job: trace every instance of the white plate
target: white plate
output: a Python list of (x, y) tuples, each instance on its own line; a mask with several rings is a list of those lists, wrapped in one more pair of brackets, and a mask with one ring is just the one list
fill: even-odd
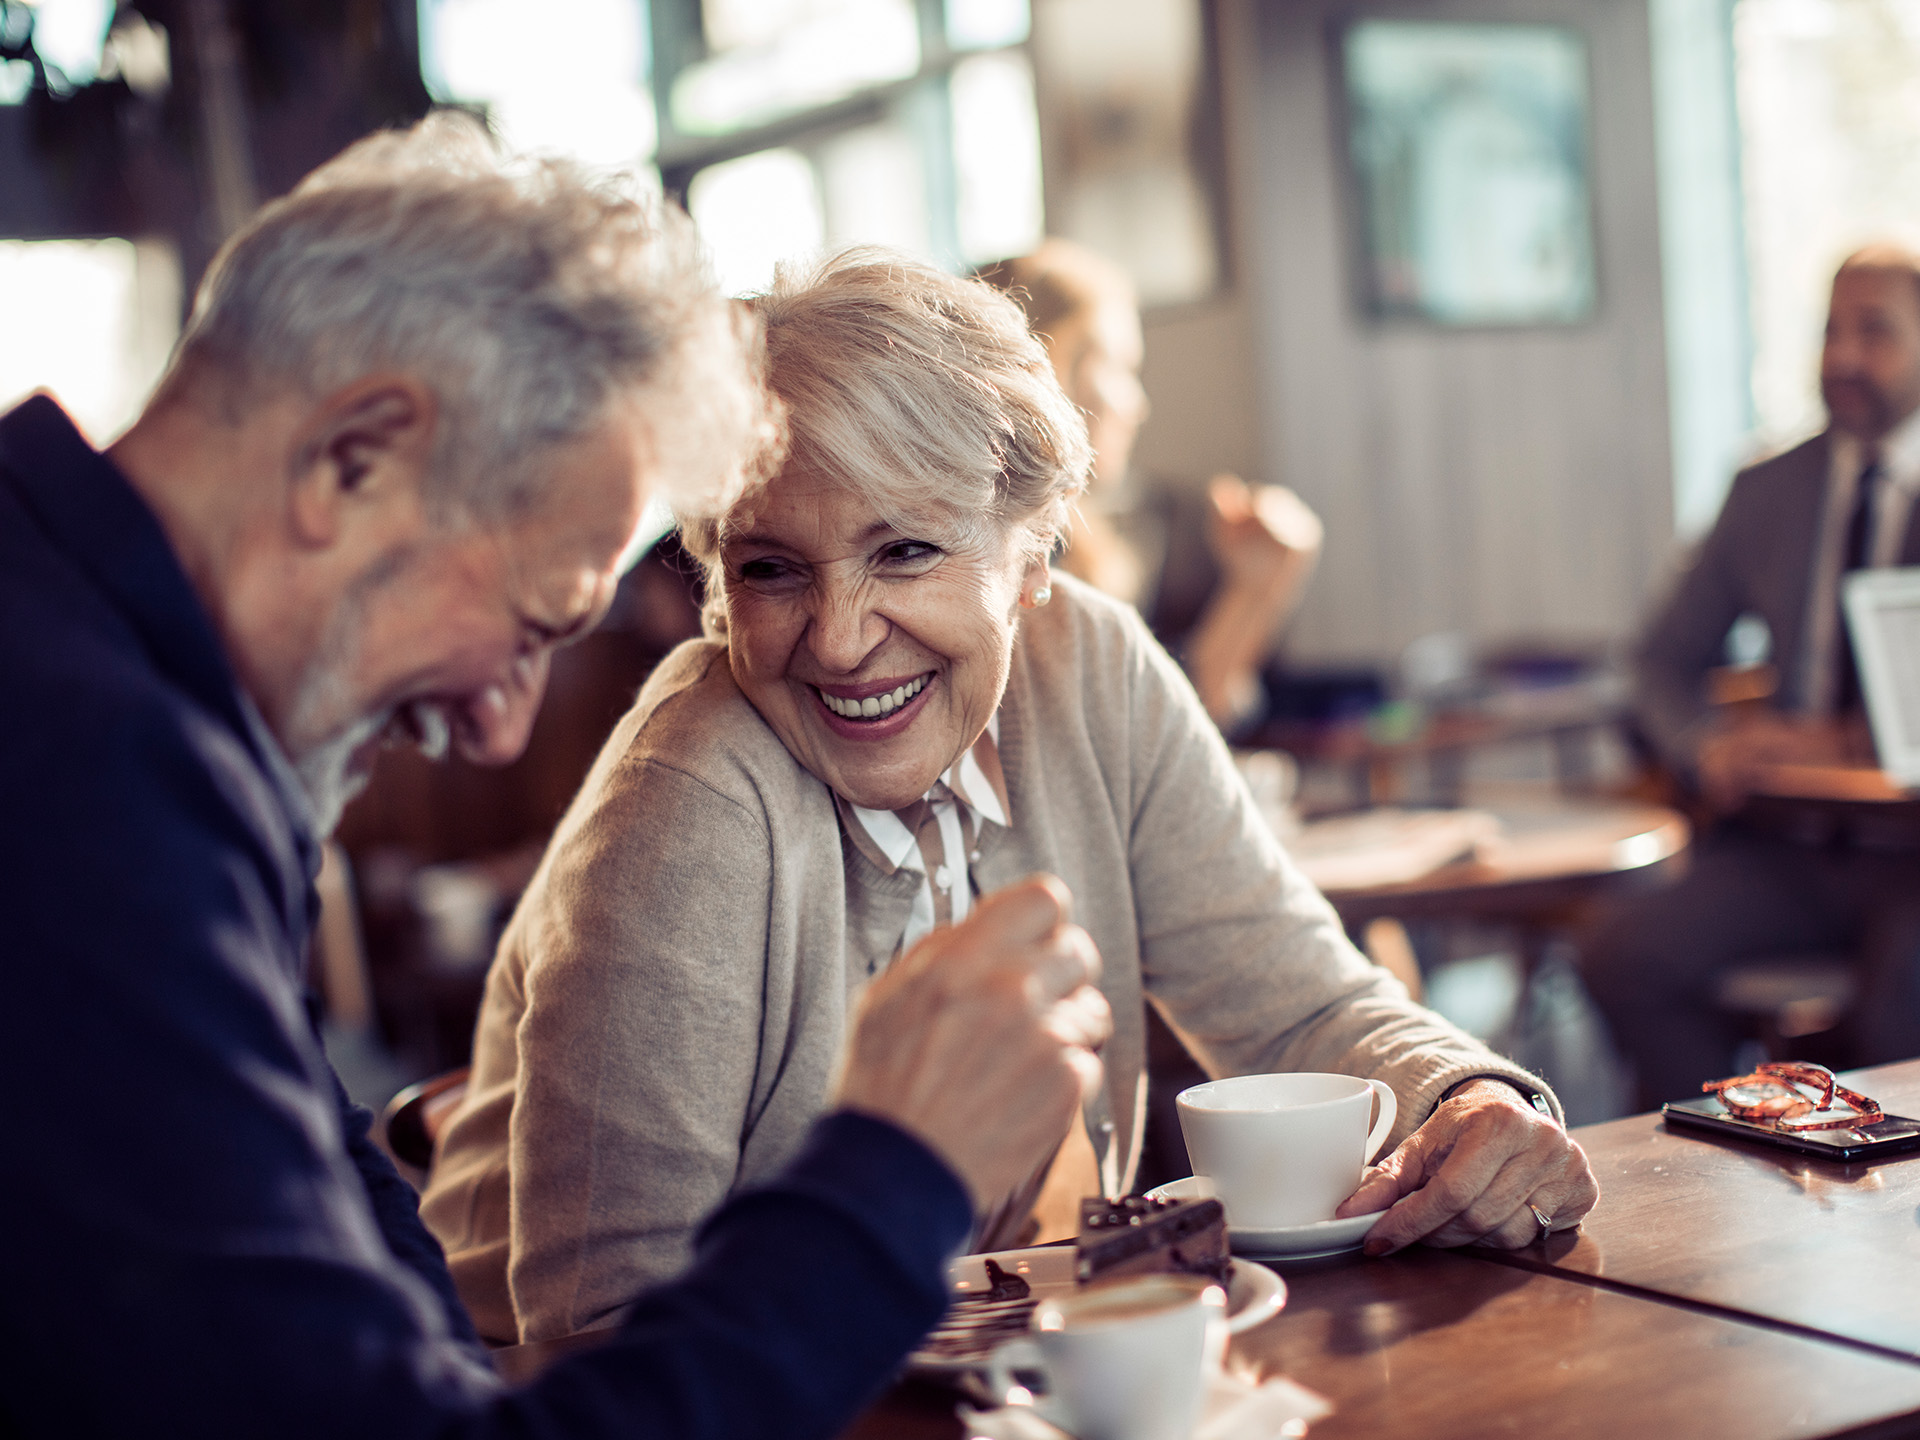
[[(1292, 1227), (1264, 1228), (1229, 1226), (1230, 1247), (1236, 1255), (1262, 1259), (1279, 1258), (1301, 1260), (1345, 1253), (1358, 1248), (1385, 1211), (1348, 1218), (1330, 1220)], [(1149, 1190), (1148, 1199), (1185, 1199), (1213, 1198), (1214, 1192), (1210, 1179), (1192, 1175)]]
[[(949, 1267), (949, 1278), (957, 1299), (987, 1289), (986, 1260), (993, 1259), (1003, 1270), (1026, 1281), (1031, 1289), (1026, 1309), (1042, 1298), (1076, 1289), (1074, 1246), (1054, 1245), (958, 1257)], [(1280, 1276), (1260, 1265), (1231, 1261), (1227, 1285), (1227, 1316), (1229, 1333), (1238, 1334), (1270, 1319), (1285, 1306), (1286, 1284)], [(985, 1356), (960, 1357), (917, 1350), (908, 1362), (911, 1368), (927, 1373), (950, 1375), (974, 1370)]]

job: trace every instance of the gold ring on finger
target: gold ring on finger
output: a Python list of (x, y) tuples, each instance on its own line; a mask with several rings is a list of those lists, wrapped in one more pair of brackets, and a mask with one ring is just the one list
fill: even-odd
[(1552, 1232), (1552, 1218), (1538, 1206), (1528, 1203), (1526, 1207), (1530, 1212), (1539, 1227), (1539, 1232), (1536, 1238), (1536, 1242), (1541, 1242), (1546, 1240)]

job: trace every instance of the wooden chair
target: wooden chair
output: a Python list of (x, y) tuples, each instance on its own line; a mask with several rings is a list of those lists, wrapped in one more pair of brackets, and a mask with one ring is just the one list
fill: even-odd
[(402, 1089), (387, 1105), (381, 1121), (389, 1152), (399, 1161), (423, 1173), (431, 1168), (437, 1136), (467, 1092), (470, 1068), (460, 1067)]

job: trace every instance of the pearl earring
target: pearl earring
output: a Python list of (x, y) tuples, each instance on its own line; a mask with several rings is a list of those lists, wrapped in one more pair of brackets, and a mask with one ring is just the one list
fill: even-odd
[(1033, 608), (1038, 608), (1046, 605), (1050, 601), (1052, 592), (1050, 585), (1041, 585), (1032, 592), (1030, 603)]

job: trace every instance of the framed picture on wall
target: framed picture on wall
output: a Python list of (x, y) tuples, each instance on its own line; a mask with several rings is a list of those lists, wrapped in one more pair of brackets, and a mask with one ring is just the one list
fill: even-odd
[(1584, 38), (1575, 30), (1553, 25), (1358, 19), (1338, 27), (1336, 37), (1363, 304), (1372, 316), (1458, 326), (1577, 324), (1592, 314), (1597, 297), (1589, 176), (1588, 70)]

